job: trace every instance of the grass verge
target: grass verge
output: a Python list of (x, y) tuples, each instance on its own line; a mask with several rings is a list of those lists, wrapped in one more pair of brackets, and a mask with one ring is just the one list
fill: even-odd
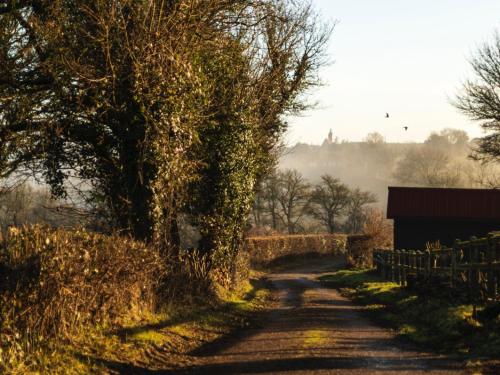
[(340, 289), (343, 294), (366, 306), (371, 316), (391, 326), (402, 336), (424, 348), (438, 352), (458, 355), (462, 358), (467, 359), (472, 363), (479, 359), (489, 359), (498, 360), (500, 356), (500, 308), (498, 304), (480, 308), (477, 319), (473, 319), (473, 306), (465, 303), (440, 290), (430, 293), (417, 292), (383, 280), (370, 270), (355, 270), (341, 270), (322, 277), (321, 281), (326, 285)]
[(119, 328), (101, 327), (93, 327), (82, 332), (69, 343), (48, 343), (30, 367), (17, 368), (16, 374), (36, 374), (40, 373), (61, 374), (116, 373), (134, 373), (151, 370), (168, 369), (175, 365), (189, 364), (195, 359), (189, 354), (237, 330), (255, 324), (256, 313), (263, 310), (268, 305), (270, 294), (262, 278), (252, 278), (249, 282), (245, 283), (236, 291), (223, 294), (219, 301), (200, 300), (165, 307), (161, 312), (140, 318), (132, 317)]

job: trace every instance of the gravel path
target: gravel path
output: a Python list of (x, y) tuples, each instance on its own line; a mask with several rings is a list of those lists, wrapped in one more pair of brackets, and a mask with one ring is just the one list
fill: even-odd
[(390, 330), (378, 326), (366, 318), (362, 312), (363, 308), (343, 297), (335, 290), (322, 287), (317, 278), (326, 272), (334, 269), (336, 265), (324, 262), (312, 262), (310, 266), (287, 272), (270, 275), (269, 279), (273, 286), (277, 301), (276, 308), (264, 316), (261, 327), (247, 330), (239, 336), (195, 355), (195, 362), (189, 367), (161, 373), (170, 374), (277, 374), (283, 373), (302, 374), (455, 374), (467, 373), (460, 369), (460, 364), (433, 354), (414, 350), (401, 343)]

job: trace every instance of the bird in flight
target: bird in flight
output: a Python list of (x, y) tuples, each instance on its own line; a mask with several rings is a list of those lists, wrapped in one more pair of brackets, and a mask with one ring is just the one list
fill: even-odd
[(387, 114), (386, 112), (385, 118), (389, 118), (390, 117), (388, 112)]
[(408, 126), (405, 126), (403, 127), (406, 132), (408, 130)]

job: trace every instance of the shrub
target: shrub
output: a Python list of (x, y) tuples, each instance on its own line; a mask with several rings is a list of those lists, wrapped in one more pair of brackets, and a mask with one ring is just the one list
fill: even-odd
[(371, 267), (373, 260), (373, 250), (377, 248), (393, 248), (393, 226), (384, 216), (380, 210), (373, 209), (369, 211), (367, 220), (363, 229), (363, 234), (359, 235), (349, 235), (347, 241), (347, 261), (351, 266), (358, 267)]
[(152, 310), (156, 303), (157, 290), (167, 271), (165, 263), (157, 252), (140, 242), (116, 235), (107, 236), (82, 230), (70, 231), (60, 229), (56, 230), (36, 226), (20, 228), (10, 228), (4, 239), (0, 238), (0, 337), (0, 368), (5, 359), (13, 360), (17, 357), (26, 357), (33, 348), (50, 339), (70, 339), (79, 329), (88, 324), (105, 326), (116, 324), (125, 316), (130, 316), (131, 312)]
[(325, 255), (332, 254), (342, 254), (345, 248), (346, 236), (341, 234), (316, 234), (312, 235), (279, 235), (264, 237), (250, 237), (245, 240), (245, 248), (249, 255), (252, 263), (255, 265), (266, 265), (276, 260), (290, 256), (299, 256), (311, 253), (316, 253)]
[(359, 267), (368, 267), (372, 264), (373, 240), (373, 236), (366, 234), (360, 234), (358, 235), (349, 235), (347, 239), (347, 262), (350, 266)]

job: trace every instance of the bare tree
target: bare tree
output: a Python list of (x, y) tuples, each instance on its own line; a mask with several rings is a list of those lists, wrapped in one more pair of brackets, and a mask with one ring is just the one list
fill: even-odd
[(298, 233), (297, 232), (301, 220), (307, 212), (310, 186), (299, 172), (295, 170), (286, 170), (282, 172), (279, 172), (277, 177), (278, 187), (277, 201), (280, 209), (278, 212), (278, 217), (290, 234)]
[(467, 180), (470, 187), (483, 188), (496, 189), (500, 188), (500, 166), (495, 163), (488, 163), (473, 161), (468, 162), (470, 163), (463, 163), (462, 170)]
[(252, 208), (252, 214), (253, 222), (256, 227), (260, 227), (263, 225), (264, 221), (263, 214), (264, 216), (265, 205), (265, 201), (263, 195), (261, 191), (259, 191), (255, 194), (254, 201)]
[(350, 201), (350, 191), (347, 185), (343, 184), (340, 180), (329, 175), (324, 175), (321, 177), (322, 181), (320, 184), (316, 185), (311, 195), (311, 204), (309, 212), (316, 219), (325, 225), (329, 233), (334, 233), (337, 228), (336, 218), (344, 213)]
[(461, 176), (459, 167), (454, 165), (447, 154), (439, 149), (429, 146), (424, 146), (417, 149), (410, 149), (398, 163), (394, 175), (397, 181), (404, 184), (414, 184), (418, 186), (437, 187), (455, 187), (460, 184)]
[(263, 213), (269, 216), (269, 221), (272, 229), (277, 230), (279, 229), (279, 210), (280, 210), (278, 201), (279, 191), (278, 178), (277, 174), (274, 172), (266, 177), (262, 183), (262, 189), (260, 193), (264, 202)]
[(0, 198), (0, 224), (3, 228), (9, 225), (18, 226), (27, 223), (29, 214), (33, 201), (33, 189), (28, 184), (24, 183), (4, 193)]
[(348, 232), (353, 233), (358, 233), (362, 230), (368, 216), (368, 213), (366, 209), (366, 205), (378, 202), (376, 196), (372, 193), (367, 191), (363, 191), (358, 188), (353, 189), (351, 192), (349, 201), (346, 212), (347, 213), (346, 228)]
[(367, 135), (364, 139), (365, 142), (369, 144), (381, 144), (385, 143), (385, 139), (380, 133), (376, 132), (372, 132), (368, 134)]
[(488, 134), (480, 139), (479, 146), (475, 149), (474, 157), (483, 160), (500, 160), (500, 34), (496, 32), (491, 43), (487, 43), (477, 50), (471, 61), (471, 65), (474, 72), (474, 78), (465, 82), (461, 93), (457, 95), (454, 105), (461, 111), (473, 120), (481, 121), (481, 126)]

